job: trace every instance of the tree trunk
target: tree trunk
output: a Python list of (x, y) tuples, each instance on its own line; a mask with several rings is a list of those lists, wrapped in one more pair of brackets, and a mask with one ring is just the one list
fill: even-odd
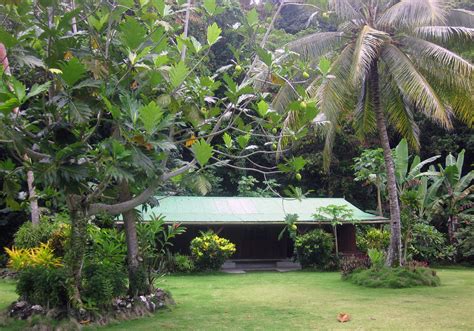
[(337, 225), (335, 225), (334, 227), (333, 225), (333, 230), (335, 238), (335, 244), (336, 256), (340, 255), (339, 254), (338, 245), (337, 230)]
[(452, 215), (448, 217), (448, 221), (447, 225), (448, 229), (448, 237), (451, 244), (454, 244), (455, 242), (455, 234), (457, 227), (458, 219), (457, 221), (457, 216)]
[(72, 303), (73, 307), (79, 309), (83, 308), (83, 305), (80, 292), (81, 292), (82, 280), (82, 272), (85, 256), (87, 241), (87, 212), (85, 206), (83, 206), (81, 197), (76, 195), (69, 195), (66, 197), (71, 221), (71, 231), (70, 246), (66, 261), (70, 273), (73, 280), (71, 297), (72, 295)]
[[(136, 296), (143, 294), (147, 291), (148, 287), (146, 284), (145, 276), (141, 267), (137, 233), (136, 228), (136, 217), (133, 209), (132, 209), (122, 213), (124, 224), (126, 237), (128, 270), (129, 280), (129, 295)], [(125, 181), (121, 181), (120, 188), (119, 198), (121, 202), (130, 201), (132, 197), (128, 183)]]
[(404, 249), (403, 257), (403, 261), (406, 261), (407, 259), (408, 245), (411, 239), (410, 237), (411, 235), (411, 227), (407, 229), (406, 230), (406, 234), (404, 242), (403, 251)]
[(377, 184), (377, 209), (379, 216), (383, 217), (383, 210), (382, 206), (381, 191), (380, 186), (381, 185)]
[[(39, 225), (39, 215), (40, 217), (39, 211), (38, 202), (35, 190), (34, 183), (34, 174), (32, 170), (27, 170), (27, 182), (29, 197), (31, 213), (31, 220), (33, 225)], [(0, 43), (0, 62), (4, 69), (4, 72), (8, 75), (12, 74), (11, 73), (8, 60), (7, 52), (6, 48), (3, 43)], [(16, 107), (13, 112), (18, 114), (20, 108)], [(24, 159), (27, 163), (29, 160), (27, 155), (24, 155)]]
[(400, 212), (396, 182), (393, 158), (388, 136), (385, 117), (381, 107), (380, 98), (379, 81), (377, 64), (375, 61), (370, 71), (370, 84), (372, 91), (372, 103), (376, 116), (377, 126), (380, 142), (383, 148), (385, 165), (387, 174), (387, 185), (390, 205), (391, 233), (390, 244), (385, 265), (391, 266), (396, 265), (401, 265), (401, 235)]
[(28, 170), (27, 173), (27, 183), (29, 195), (29, 199), (31, 212), (31, 218), (32, 224), (36, 226), (37, 225), (39, 224), (39, 219), (40, 215), (39, 210), (38, 201), (34, 184), (34, 174), (32, 170)]

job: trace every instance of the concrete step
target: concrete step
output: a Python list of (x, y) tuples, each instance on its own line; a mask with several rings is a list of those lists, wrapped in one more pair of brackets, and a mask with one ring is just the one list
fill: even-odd
[(225, 262), (221, 269), (226, 272), (231, 272), (232, 270), (239, 271), (278, 271), (283, 272), (301, 269), (301, 265), (290, 260), (230, 260)]

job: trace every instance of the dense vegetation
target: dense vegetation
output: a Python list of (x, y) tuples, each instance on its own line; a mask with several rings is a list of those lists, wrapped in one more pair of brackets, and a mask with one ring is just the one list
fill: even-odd
[[(301, 232), (296, 215), (287, 215), (285, 229), (295, 244), (295, 256), (303, 266), (318, 269), (342, 269), (343, 275), (362, 285), (396, 287), (439, 284), (431, 269), (400, 267), (401, 264), (474, 262), (474, 172), (469, 168), (473, 162), (473, 65), (474, 13), (469, 2), (429, 0), (373, 1), (315, 1), (294, 5), (285, 2), (253, 4), (235, 1), (205, 0), (201, 3), (165, 1), (8, 1), (0, 1), (0, 178), (3, 187), (0, 197), (0, 245), (8, 247), (0, 262), (18, 273), (17, 293), (33, 304), (62, 308), (79, 320), (94, 319), (98, 311), (107, 311), (115, 298), (154, 295), (158, 278), (171, 271), (217, 270), (235, 251), (234, 244), (212, 233), (204, 233), (191, 242), (190, 256), (171, 254), (172, 239), (186, 230), (178, 225), (166, 225), (159, 216), (141, 223), (139, 210), (159, 205), (154, 196), (178, 194), (261, 196), (301, 199), (307, 196), (340, 196), (392, 220), (389, 228), (357, 227), (359, 249), (371, 259), (340, 259), (337, 238), (339, 224), (353, 220), (344, 208), (330, 205), (315, 211), (315, 222), (324, 219), (332, 225), (332, 235), (323, 231)], [(123, 222), (123, 231), (113, 226), (118, 215)]]

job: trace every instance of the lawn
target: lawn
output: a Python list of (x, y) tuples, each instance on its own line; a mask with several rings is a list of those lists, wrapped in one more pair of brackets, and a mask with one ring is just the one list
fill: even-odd
[[(170, 310), (163, 311), (152, 317), (108, 326), (99, 330), (152, 330), (157, 329), (198, 330), (247, 329), (423, 329), (431, 330), (472, 329), (474, 322), (474, 269), (441, 269), (439, 273), (443, 286), (436, 288), (389, 289), (370, 289), (360, 287), (341, 281), (339, 273), (320, 273), (302, 272), (280, 273), (267, 272), (236, 275), (221, 274), (188, 276), (169, 276), (160, 285), (172, 292), (177, 303), (176, 307)], [(4, 308), (15, 296), (13, 283), (0, 283), (0, 308)], [(344, 325), (336, 321), (336, 317), (339, 312), (347, 312), (352, 316), (352, 320)]]

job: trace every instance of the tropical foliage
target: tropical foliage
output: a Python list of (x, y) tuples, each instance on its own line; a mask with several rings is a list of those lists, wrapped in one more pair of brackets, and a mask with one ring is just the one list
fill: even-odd
[[(233, 50), (238, 61), (219, 68), (208, 65), (207, 59), (222, 39), (223, 33), (214, 16), (227, 9), (233, 10), (236, 3), (230, 3), (218, 10), (215, 1), (210, 0), (193, 14), (193, 21), (205, 20), (204, 29), (191, 32), (189, 15), (185, 15), (184, 34), (180, 22), (182, 11), (179, 4), (168, 5), (164, 1), (137, 3), (128, 0), (117, 4), (85, 2), (71, 4), (59, 1), (9, 3), (1, 5), (5, 26), (1, 31), (4, 43), (0, 87), (0, 132), (5, 146), (21, 163), (35, 174), (35, 184), (40, 187), (54, 187), (66, 203), (71, 222), (70, 255), (66, 262), (73, 284), (73, 307), (82, 307), (81, 292), (81, 275), (86, 254), (86, 225), (89, 219), (103, 213), (111, 215), (123, 214), (127, 234), (128, 258), (133, 288), (140, 268), (139, 249), (133, 210), (136, 206), (153, 202), (150, 198), (160, 190), (166, 190), (172, 179), (177, 183), (189, 176), (194, 178), (211, 166), (257, 171), (263, 174), (280, 172), (274, 165), (259, 166), (255, 160), (251, 168), (238, 164), (243, 160), (276, 153), (270, 147), (283, 135), (279, 129), (283, 116), (273, 111), (265, 100), (267, 96), (254, 90), (242, 71), (251, 61), (236, 55), (249, 49), (262, 55), (269, 54), (256, 46), (254, 36), (262, 27), (255, 10), (245, 15), (237, 28), (243, 39)], [(314, 106), (309, 106), (304, 112), (303, 128), (316, 116)], [(209, 190), (205, 181), (198, 179), (199, 191)], [(282, 77), (290, 72), (279, 65)], [(274, 59), (265, 57), (269, 66)]]
[[(474, 119), (471, 113), (473, 65), (449, 49), (449, 42), (453, 40), (472, 40), (471, 15), (465, 11), (452, 9), (449, 2), (433, 0), (427, 1), (359, 1), (331, 0), (330, 6), (341, 22), (338, 31), (316, 33), (292, 42), (286, 46), (320, 69), (326, 75), (315, 75), (306, 80), (297, 88), (285, 86), (281, 89), (274, 102), (277, 109), (284, 109), (291, 99), (303, 98), (316, 101), (320, 111), (332, 124), (327, 132), (326, 149), (329, 153), (332, 146), (336, 126), (343, 116), (350, 114), (355, 128), (361, 137), (366, 137), (377, 130), (384, 155), (392, 223), (392, 238), (387, 260), (390, 265), (401, 257), (401, 230), (395, 172), (387, 131), (387, 123), (392, 126), (415, 148), (419, 148), (419, 128), (415, 121), (415, 110), (446, 128), (452, 128), (451, 112), (471, 127)], [(320, 58), (333, 55), (334, 59), (328, 67)]]
[(337, 258), (334, 254), (334, 237), (330, 234), (321, 229), (316, 229), (309, 232), (297, 236), (294, 243), (295, 249), (295, 254), (298, 261), (299, 261), (303, 268), (313, 268), (319, 270), (334, 270), (337, 266)]
[(190, 248), (193, 260), (197, 269), (202, 271), (211, 270), (219, 270), (223, 263), (235, 253), (236, 249), (235, 245), (227, 239), (220, 237), (212, 231), (205, 232), (201, 232), (201, 235), (193, 239), (191, 242)]

